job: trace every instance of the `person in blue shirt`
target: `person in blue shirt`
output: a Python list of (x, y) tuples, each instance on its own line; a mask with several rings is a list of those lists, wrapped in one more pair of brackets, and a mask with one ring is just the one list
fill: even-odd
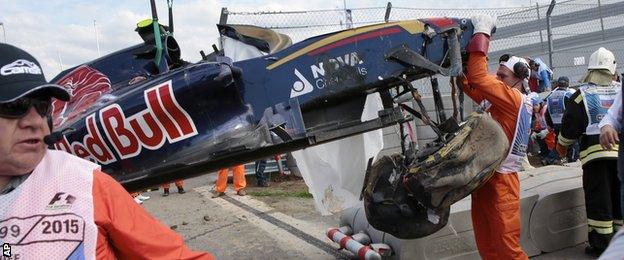
[(545, 91), (550, 90), (551, 86), (550, 81), (552, 78), (553, 73), (551, 69), (539, 58), (529, 59), (529, 63), (531, 70), (531, 77), (537, 78), (538, 82), (538, 88), (537, 92), (540, 93)]

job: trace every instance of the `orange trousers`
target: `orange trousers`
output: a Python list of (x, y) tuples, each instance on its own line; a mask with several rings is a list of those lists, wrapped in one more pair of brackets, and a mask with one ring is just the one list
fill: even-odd
[[(233, 177), (234, 191), (238, 191), (246, 187), (246, 181), (244, 173), (244, 165), (240, 165), (231, 167), (233, 173)], [(227, 184), (228, 168), (223, 169), (219, 170), (216, 185), (216, 192), (225, 192)]]
[(500, 174), (497, 171), (489, 181), (472, 193), (472, 208), (471, 213), (476, 243), (481, 257), (485, 260), (494, 259), (529, 259), (520, 246), (520, 230), (521, 226), (520, 213), (519, 186), (519, 181), (517, 173), (507, 174)]
[(549, 150), (554, 150), (556, 145), (556, 136), (554, 132), (555, 131), (550, 131), (547, 136), (546, 135), (545, 141)]
[[(175, 186), (178, 187), (183, 187), (183, 180), (179, 180), (175, 181)], [(161, 188), (165, 189), (169, 189), (171, 183), (166, 183), (161, 185)]]

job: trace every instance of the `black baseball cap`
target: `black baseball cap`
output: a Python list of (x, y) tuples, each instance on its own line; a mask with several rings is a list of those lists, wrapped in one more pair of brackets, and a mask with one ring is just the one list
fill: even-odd
[(70, 95), (66, 88), (56, 84), (51, 84), (46, 81), (38, 61), (31, 55), (23, 50), (11, 45), (0, 43), (0, 103), (5, 103), (14, 101), (24, 96), (35, 93), (45, 95), (56, 98), (63, 101), (69, 101)]
[(561, 84), (569, 84), (569, 78), (565, 76), (562, 76), (558, 78), (557, 82)]

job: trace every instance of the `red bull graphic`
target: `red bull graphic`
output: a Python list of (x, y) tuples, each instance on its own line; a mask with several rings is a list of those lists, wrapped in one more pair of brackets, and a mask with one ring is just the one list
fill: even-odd
[[(116, 162), (118, 157), (122, 160), (134, 157), (140, 154), (143, 148), (151, 150), (157, 150), (167, 141), (171, 144), (194, 136), (198, 134), (196, 126), (189, 114), (182, 108), (174, 96), (171, 81), (167, 81), (144, 91), (144, 98), (147, 108), (127, 117), (119, 104), (114, 103), (103, 108), (98, 111), (98, 121), (95, 113), (88, 115), (85, 120), (85, 124), (87, 131), (81, 142), (75, 141), (70, 144), (66, 137), (55, 144), (55, 148), (104, 165)], [(105, 139), (112, 145), (112, 149), (107, 146)], [(103, 130), (99, 131), (98, 124)]]
[(82, 65), (66, 75), (58, 81), (58, 84), (67, 88), (71, 94), (71, 98), (69, 102), (65, 102), (58, 100), (53, 101), (53, 111), (54, 127), (56, 128), (68, 121), (72, 121), (76, 117), (81, 115), (86, 109), (90, 107), (103, 95), (112, 91), (111, 83), (107, 76), (96, 70), (86, 65)]

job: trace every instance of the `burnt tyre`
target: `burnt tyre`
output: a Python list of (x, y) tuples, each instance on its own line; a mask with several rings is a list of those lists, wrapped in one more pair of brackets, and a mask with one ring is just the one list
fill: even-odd
[(438, 146), (437, 150), (411, 160), (400, 154), (379, 158), (369, 170), (363, 195), (367, 219), (374, 228), (389, 233), (398, 238), (409, 239), (424, 237), (437, 231), (447, 224), (451, 205), (467, 196), (491, 178), (509, 150), (509, 143), (500, 125), (488, 114), (474, 113), (448, 141)]

